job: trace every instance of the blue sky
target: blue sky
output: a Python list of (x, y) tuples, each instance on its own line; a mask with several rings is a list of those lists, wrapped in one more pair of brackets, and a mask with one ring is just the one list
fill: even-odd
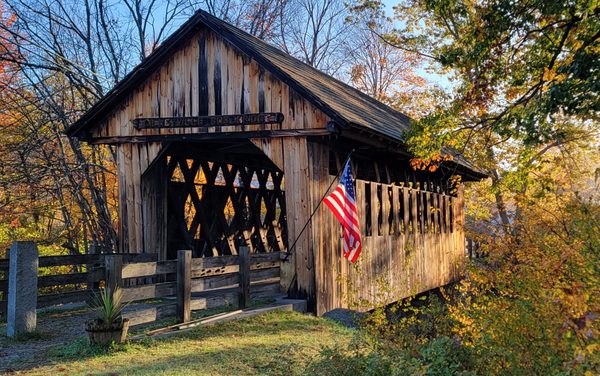
[[(450, 81), (448, 75), (443, 75), (435, 74), (428, 72), (424, 68), (418, 70), (421, 76), (427, 79), (430, 83), (435, 84), (447, 90), (450, 90), (456, 85)], [(381, 0), (384, 5), (387, 16), (393, 16), (393, 7), (398, 4), (398, 0)]]
[[(447, 76), (440, 75), (431, 73), (426, 71), (424, 66), (423, 68), (417, 70), (420, 75), (426, 79), (432, 84), (437, 85), (447, 90), (451, 90), (454, 85), (448, 78)], [(393, 16), (393, 7), (398, 4), (399, 0), (382, 0), (383, 5), (384, 3), (386, 14), (389, 16)], [(176, 21), (173, 25), (172, 31), (171, 29), (170, 32), (174, 31), (179, 25)], [(186, 17), (182, 17), (180, 21), (182, 23), (185, 21)]]

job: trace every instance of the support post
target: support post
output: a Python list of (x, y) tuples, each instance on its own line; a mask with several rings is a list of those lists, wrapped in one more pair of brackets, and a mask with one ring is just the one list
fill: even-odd
[(14, 337), (22, 333), (35, 332), (36, 326), (38, 255), (38, 251), (36, 243), (27, 241), (29, 242), (14, 242), (10, 248), (8, 301), (7, 328), (7, 336)]
[(249, 252), (249, 248), (246, 246), (241, 246), (239, 249), (239, 282), (240, 286), (239, 305), (240, 309), (244, 309), (249, 305), (250, 297), (250, 273)]
[[(90, 262), (86, 264), (86, 270), (88, 274), (87, 287), (90, 291), (96, 290), (99, 288), (99, 284), (95, 279), (95, 271), (98, 266), (97, 264)], [(97, 253), (97, 245), (95, 241), (89, 248), (88, 253), (89, 255), (93, 255)]]
[(177, 267), (177, 319), (179, 323), (184, 323), (191, 320), (191, 274), (192, 250), (178, 250)]
[(107, 254), (105, 257), (105, 285), (112, 295), (117, 287), (123, 288), (122, 273), (122, 255), (118, 254)]

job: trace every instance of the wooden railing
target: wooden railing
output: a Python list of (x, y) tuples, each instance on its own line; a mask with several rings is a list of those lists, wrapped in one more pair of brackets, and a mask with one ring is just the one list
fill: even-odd
[[(192, 310), (211, 308), (223, 305), (237, 305), (241, 308), (248, 306), (250, 300), (271, 296), (279, 292), (281, 252), (249, 254), (247, 247), (240, 247), (240, 255), (203, 258), (191, 258), (191, 251), (179, 251), (177, 260), (153, 262), (125, 263), (120, 256), (112, 256), (106, 259), (106, 279), (109, 286), (121, 286), (123, 290), (123, 299), (128, 302), (136, 302), (152, 299), (173, 299), (176, 301), (130, 312), (127, 316), (132, 320), (131, 326), (175, 315), (180, 323), (189, 321)], [(143, 278), (151, 282), (127, 287), (129, 280), (139, 280)]]
[[(42, 256), (38, 258), (38, 290), (37, 307), (41, 308), (55, 305), (85, 301), (89, 300), (94, 290), (103, 283), (105, 276), (104, 264), (107, 254), (94, 254), (92, 255), (76, 255)], [(0, 314), (5, 314), (7, 309), (8, 289), (8, 281), (10, 258), (0, 260)], [(120, 257), (126, 262), (148, 262), (157, 258), (157, 254), (121, 254)]]
[[(117, 286), (123, 288), (123, 299), (128, 303), (154, 300), (146, 308), (131, 310), (125, 315), (132, 320), (131, 325), (136, 325), (175, 315), (180, 323), (191, 320), (191, 311), (226, 305), (237, 305), (241, 308), (247, 307), (251, 299), (263, 298), (278, 294), (280, 287), (280, 265), (281, 253), (249, 253), (248, 247), (240, 247), (239, 255), (202, 258), (191, 258), (191, 251), (179, 251), (177, 260), (163, 261), (156, 261), (156, 254), (109, 254), (62, 256), (43, 256), (38, 258), (38, 273), (55, 273), (38, 276), (37, 308), (76, 302), (89, 301), (94, 291), (103, 285), (113, 289)], [(0, 303), (0, 313), (6, 313), (7, 306), (9, 259), (0, 259), (0, 270), (5, 276), (0, 282), (0, 289), (2, 296)]]
[(435, 192), (403, 186), (370, 182), (356, 179), (357, 191), (357, 205), (358, 211), (361, 215), (361, 232), (364, 237), (392, 235), (396, 236), (408, 233), (415, 234), (438, 234), (451, 233), (456, 230), (456, 222), (460, 215), (457, 206), (458, 197), (444, 192)]

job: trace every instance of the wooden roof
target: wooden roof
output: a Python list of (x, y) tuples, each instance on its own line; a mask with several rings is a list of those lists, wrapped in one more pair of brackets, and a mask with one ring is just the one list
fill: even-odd
[[(408, 130), (411, 119), (406, 115), (384, 104), (348, 85), (306, 64), (273, 46), (203, 11), (199, 10), (152, 53), (79, 119), (67, 129), (66, 134), (72, 137), (86, 138), (87, 131), (99, 124), (104, 118), (153, 72), (163, 64), (181, 44), (203, 27), (207, 27), (243, 53), (247, 55), (288, 85), (326, 114), (342, 129), (354, 129), (367, 132), (398, 144), (404, 144), (404, 132)], [(480, 178), (486, 176), (462, 156), (455, 163)]]

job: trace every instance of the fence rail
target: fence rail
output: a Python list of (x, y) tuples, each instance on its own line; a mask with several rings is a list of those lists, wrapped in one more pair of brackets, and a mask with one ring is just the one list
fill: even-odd
[[(237, 304), (241, 308), (245, 308), (253, 298), (265, 297), (279, 292), (281, 253), (250, 254), (248, 248), (241, 246), (239, 255), (191, 259), (191, 251), (180, 251), (177, 260), (133, 263), (124, 263), (117, 257), (107, 258), (107, 272), (114, 270), (117, 275), (107, 278), (109, 286), (121, 286), (123, 290), (123, 300), (127, 302), (137, 302), (149, 299), (176, 298), (176, 302), (170, 303), (127, 314), (132, 321), (131, 326), (175, 315), (181, 323), (190, 320), (192, 310), (204, 309), (226, 304)], [(138, 278), (148, 278), (152, 282), (128, 287), (125, 281)]]
[[(105, 272), (104, 267), (105, 259), (108, 254), (90, 254), (86, 255), (73, 255), (39, 256), (38, 261), (39, 274), (37, 283), (38, 289), (37, 307), (41, 308), (54, 305), (86, 301), (104, 280)], [(10, 262), (10, 258), (0, 260), (0, 314), (5, 314), (7, 310), (8, 288), (8, 277)], [(120, 254), (124, 261), (130, 263), (156, 261), (158, 254)], [(71, 267), (66, 270), (55, 270), (60, 267)]]
[[(225, 305), (237, 305), (242, 308), (247, 307), (251, 299), (271, 296), (279, 292), (281, 253), (277, 252), (272, 253), (250, 254), (248, 247), (241, 247), (238, 255), (203, 258), (191, 258), (191, 251), (179, 251), (177, 260), (157, 261), (157, 254), (108, 254), (49, 256), (38, 257), (37, 298), (37, 308), (89, 300), (94, 292), (102, 285), (112, 289), (118, 286), (123, 289), (123, 299), (128, 303), (159, 299), (162, 303), (149, 305), (142, 309), (128, 312), (126, 316), (131, 319), (131, 326), (175, 315), (180, 322), (190, 321), (191, 311)], [(0, 313), (7, 313), (8, 277), (10, 259), (1, 259), (0, 270), (7, 276), (0, 280), (0, 291), (2, 295), (0, 302)], [(54, 274), (38, 275), (49, 272)]]

